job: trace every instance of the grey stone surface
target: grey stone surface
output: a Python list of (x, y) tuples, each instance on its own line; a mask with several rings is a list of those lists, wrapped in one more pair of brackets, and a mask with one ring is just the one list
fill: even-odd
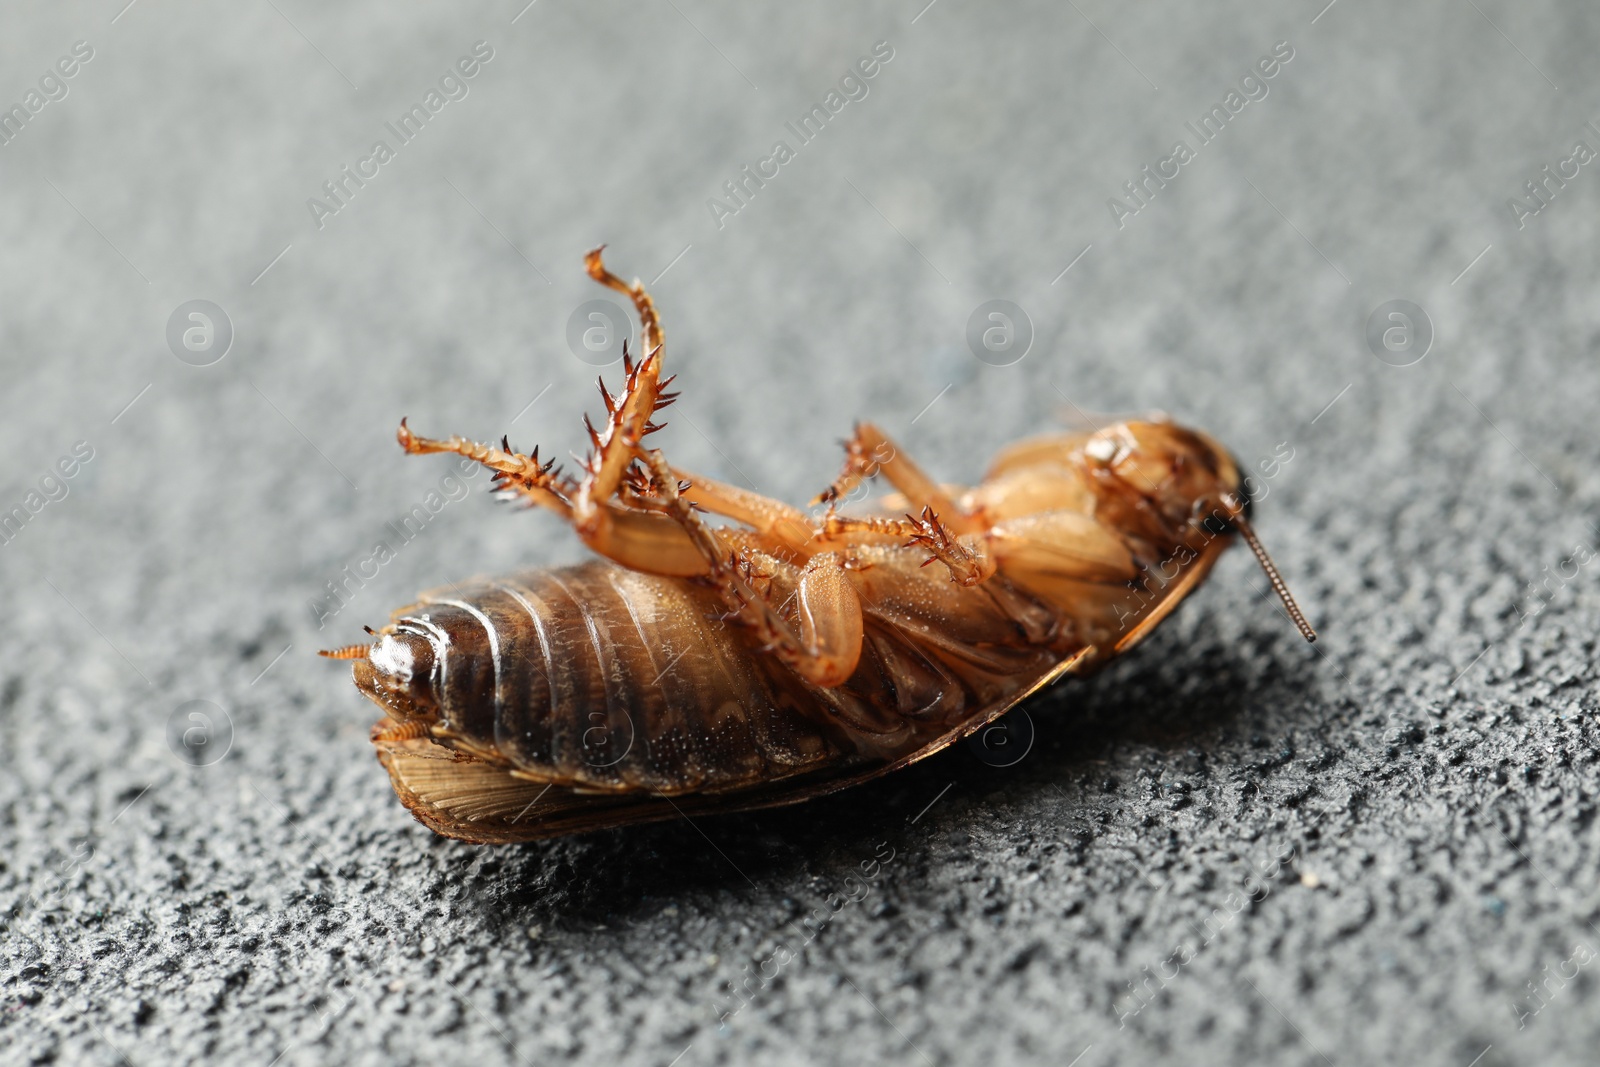
[[(6, 650), (0, 661), (0, 1063), (642, 1064), (1592, 1064), (1600, 1034), (1595, 648), (1599, 231), (1593, 162), (1519, 222), (1507, 200), (1600, 135), (1594, 11), (1574, 1), (978, 4), (534, 3), (187, 4), (98, 2), (9, 7), (0, 17), (0, 103), (17, 102), (80, 39), (94, 54), (0, 151), (0, 356), (4, 369), (0, 506), (15, 507), (80, 440), (94, 455), (0, 552)], [(827, 481), (852, 418), (874, 417), (944, 477), (973, 479), (1000, 443), (1053, 424), (1065, 410), (1165, 410), (1216, 433), (1250, 463), (1293, 449), (1264, 487), (1258, 525), (1324, 638), (1305, 647), (1237, 551), (1151, 642), (1092, 681), (1062, 687), (1028, 707), (1039, 737), (1020, 764), (995, 769), (960, 749), (868, 787), (795, 809), (488, 850), (436, 839), (400, 810), (364, 736), (373, 715), (341, 670), (312, 656), (443, 580), (580, 557), (557, 522), (490, 503), (478, 478), (320, 629), (312, 604), (449, 471), (393, 447), (394, 423), (577, 449), (595, 372), (566, 349), (568, 315), (597, 294), (579, 256), (603, 240), (617, 269), (653, 280), (685, 396), (662, 443), (681, 465), (801, 501)], [(306, 206), (481, 39), (493, 59), (320, 227)], [(1146, 205), (1116, 221), (1107, 200), (1154, 165), (1281, 40), (1294, 56)], [(963, 342), (970, 312), (991, 297), (1017, 301), (1037, 331), (1028, 356), (1009, 368), (979, 363)], [(1367, 350), (1367, 316), (1392, 298), (1423, 306), (1437, 335), (1420, 363), (1395, 368)], [(199, 368), (168, 351), (167, 319), (194, 298), (221, 305), (235, 332), (224, 359)], [(881, 40), (894, 56), (809, 145), (785, 130)], [(720, 227), (706, 201), (783, 139), (796, 155)], [(809, 944), (799, 922), (841, 908)]]

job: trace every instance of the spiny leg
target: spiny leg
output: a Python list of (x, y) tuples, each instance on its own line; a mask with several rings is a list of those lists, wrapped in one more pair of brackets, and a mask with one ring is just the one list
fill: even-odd
[[(663, 334), (655, 304), (640, 282), (626, 283), (604, 267), (601, 246), (586, 255), (586, 268), (593, 279), (630, 297), (640, 318), (645, 355), (636, 368), (624, 357), (627, 378), (622, 399), (616, 402), (600, 384), (608, 418), (604, 432), (588, 427), (594, 449), (572, 499), (580, 535), (606, 523), (612, 514), (601, 507), (605, 500), (622, 492), (633, 505), (647, 507), (648, 487), (625, 494), (634, 460), (645, 458), (658, 485), (670, 488), (675, 496), (680, 474), (665, 467), (659, 452), (645, 453), (642, 439), (662, 427), (650, 421), (653, 413), (671, 404), (678, 395), (663, 392), (673, 378), (659, 379)], [(787, 557), (805, 554), (815, 532), (803, 512), (764, 496), (696, 477), (686, 482), (681, 491), (691, 504), (750, 525), (765, 544)], [(686, 526), (692, 541), (700, 536)]]
[(496, 487), (553, 511), (569, 521), (589, 548), (631, 569), (674, 576), (699, 576), (709, 572), (702, 554), (678, 523), (664, 515), (634, 507), (617, 497), (629, 468), (639, 455), (642, 438), (659, 428), (649, 417), (676, 397), (661, 391), (669, 381), (659, 379), (661, 327), (653, 303), (639, 282), (629, 286), (605, 270), (598, 248), (586, 256), (587, 271), (600, 282), (629, 293), (641, 317), (649, 353), (636, 365), (624, 350), (625, 391), (616, 399), (599, 383), (607, 417), (603, 434), (584, 418), (594, 448), (577, 479), (566, 478), (536, 458), (516, 453), (503, 438), (500, 449), (458, 437), (438, 440), (415, 436), (403, 420), (398, 437), (408, 454), (446, 452), (464, 455), (496, 471)]
[(985, 533), (979, 532), (954, 535), (931, 506), (925, 506), (919, 519), (906, 516), (918, 528), (908, 544), (925, 548), (931, 554), (921, 565), (926, 566), (937, 560), (946, 566), (953, 582), (963, 586), (977, 585), (992, 576), (996, 570), (996, 564), (987, 546)]
[(953, 534), (931, 507), (925, 507), (920, 517), (908, 515), (903, 519), (841, 516), (831, 513), (825, 517), (818, 541), (824, 548), (833, 544), (845, 546), (871, 541), (900, 541), (906, 548), (919, 547), (930, 553), (921, 565), (926, 566), (938, 561), (944, 564), (952, 581), (964, 586), (977, 585), (995, 574), (996, 564), (988, 547), (985, 533)]
[(602, 254), (605, 246), (602, 245), (588, 252), (585, 257), (586, 270), (593, 279), (628, 296), (632, 301), (641, 321), (643, 349), (647, 354), (663, 345), (664, 339), (653, 300), (645, 290), (641, 282), (636, 280), (630, 285), (611, 273), (603, 264)]
[(676, 394), (662, 394), (662, 387), (671, 382), (659, 379), (660, 349), (656, 347), (635, 366), (624, 349), (625, 385), (621, 398), (613, 398), (601, 381), (600, 390), (607, 414), (605, 429), (597, 431), (585, 414), (584, 421), (593, 447), (574, 489), (572, 502), (575, 522), (582, 534), (606, 520), (607, 506), (618, 491), (629, 468), (642, 451), (643, 437), (663, 427), (650, 421), (650, 415), (676, 400)]
[(577, 522), (573, 483), (531, 457), (456, 437), (438, 440), (414, 436), (403, 420), (398, 436), (403, 447), (411, 454), (446, 452), (467, 456), (496, 472), (496, 488), (525, 497), (533, 505), (545, 507), (572, 522), (582, 541), (595, 552), (634, 570), (673, 576), (700, 576), (709, 572), (701, 553), (685, 534), (681, 526), (664, 515), (628, 508), (612, 500), (596, 506), (599, 519), (586, 528)]
[(833, 484), (813, 500), (813, 504), (828, 503), (830, 511), (862, 480), (881, 473), (907, 500), (913, 508), (931, 508), (941, 521), (957, 534), (977, 533), (984, 527), (979, 519), (966, 513), (888, 437), (872, 423), (857, 423), (851, 438), (845, 442), (846, 458), (840, 474)]
[(707, 558), (711, 577), (729, 610), (729, 618), (749, 628), (767, 651), (809, 682), (825, 689), (841, 685), (853, 674), (859, 662), (864, 634), (862, 603), (848, 577), (842, 555), (830, 552), (813, 555), (799, 571), (796, 586), (798, 630), (772, 602), (772, 578), (797, 570), (792, 564), (760, 549), (729, 550), (697, 514), (687, 494), (692, 487), (682, 484), (659, 450), (652, 450), (643, 457), (650, 473), (649, 490), (664, 512), (680, 523)]
[(671, 404), (677, 395), (662, 392), (672, 379), (660, 380), (662, 333), (655, 305), (639, 280), (628, 285), (604, 267), (601, 247), (588, 252), (585, 261), (588, 273), (597, 281), (630, 296), (640, 317), (644, 355), (637, 365), (632, 363), (624, 346), (625, 386), (620, 400), (611, 396), (601, 380), (600, 389), (607, 414), (605, 430), (597, 432), (585, 415), (585, 424), (594, 448), (573, 493), (574, 520), (581, 534), (590, 534), (608, 518), (606, 505), (617, 492), (630, 465), (641, 454), (643, 438), (661, 427), (650, 421), (655, 412)]
[(454, 435), (446, 439), (431, 439), (414, 435), (403, 417), (397, 435), (398, 442), (408, 454), (454, 453), (467, 457), (494, 471), (497, 487), (519, 493), (535, 505), (545, 507), (568, 519), (572, 519), (571, 487), (554, 468), (554, 460), (540, 465), (537, 448), (531, 456), (513, 451), (503, 437), (502, 450)]
[(632, 461), (638, 456), (643, 437), (661, 428), (649, 420), (654, 412), (671, 404), (677, 396), (661, 392), (671, 379), (660, 380), (661, 330), (653, 302), (637, 280), (630, 286), (605, 269), (599, 247), (585, 255), (586, 269), (597, 281), (630, 295), (641, 318), (647, 354), (635, 366), (624, 345), (624, 391), (619, 399), (612, 396), (601, 379), (597, 382), (607, 414), (605, 429), (598, 432), (585, 414), (584, 420), (594, 449), (576, 481), (551, 474), (551, 464), (538, 465), (536, 450), (532, 458), (512, 451), (507, 443), (502, 450), (454, 436), (440, 441), (413, 436), (402, 419), (398, 440), (409, 453), (452, 452), (464, 455), (496, 471), (504, 488), (525, 494), (536, 504), (553, 509), (578, 525), (580, 534), (590, 534), (607, 516), (607, 509)]

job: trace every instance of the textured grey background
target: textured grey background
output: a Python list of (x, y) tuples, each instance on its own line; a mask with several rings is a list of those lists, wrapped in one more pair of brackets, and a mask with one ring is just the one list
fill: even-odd
[[(1130, 1064), (1589, 1064), (1600, 1037), (1594, 635), (1600, 615), (1594, 549), (1599, 256), (1593, 164), (1519, 230), (1506, 201), (1580, 139), (1600, 147), (1596, 15), (1581, 2), (1484, 0), (983, 5), (964, 0), (813, 4), (492, 2), (191, 4), (95, 0), (0, 14), (0, 101), (12, 102), (80, 38), (95, 56), (0, 154), (0, 505), (10, 509), (80, 439), (95, 457), (0, 553), (5, 649), (0, 662), (0, 1061), (81, 1063)], [(852, 418), (873, 417), (946, 478), (974, 478), (995, 446), (1058, 421), (1063, 410), (1165, 410), (1216, 433), (1252, 464), (1286, 443), (1295, 457), (1268, 482), (1258, 524), (1324, 639), (1305, 647), (1240, 552), (1136, 655), (1032, 705), (1038, 743), (1010, 769), (955, 750), (886, 781), (797, 809), (488, 850), (435, 839), (400, 810), (364, 736), (373, 714), (341, 669), (312, 657), (444, 579), (580, 558), (574, 539), (550, 518), (495, 506), (474, 483), (320, 632), (309, 603), (446, 474), (447, 460), (404, 458), (393, 424), (577, 449), (594, 373), (566, 349), (566, 317), (600, 292), (580, 273), (581, 252), (603, 240), (614, 268), (655, 282), (684, 396), (661, 442), (679, 464), (799, 501), (827, 482)], [(1281, 40), (1296, 52), (1270, 89), (1120, 230), (1105, 203)], [(721, 230), (705, 203), (881, 39), (896, 52), (869, 88)], [(480, 39), (495, 53), (471, 87), (319, 230), (305, 204)], [(1022, 304), (1038, 333), (1028, 357), (1006, 369), (979, 364), (962, 339), (971, 310), (993, 296)], [(1391, 368), (1367, 351), (1366, 317), (1394, 297), (1422, 304), (1438, 335), (1420, 364)], [(196, 369), (167, 351), (167, 316), (195, 297), (220, 303), (237, 332), (224, 360)], [(214, 702), (213, 766), (187, 767), (167, 743), (168, 721), (193, 699)], [(803, 950), (797, 922), (843, 906)], [(735, 980), (757, 992), (724, 1021)]]

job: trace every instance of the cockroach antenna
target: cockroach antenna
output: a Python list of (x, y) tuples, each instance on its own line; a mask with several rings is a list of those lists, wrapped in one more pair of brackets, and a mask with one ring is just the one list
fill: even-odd
[(1274, 590), (1281, 599), (1291, 618), (1303, 637), (1309, 642), (1315, 642), (1317, 634), (1308, 623), (1274, 564), (1249, 524), (1243, 517), (1239, 516), (1232, 520), (1266, 574)]

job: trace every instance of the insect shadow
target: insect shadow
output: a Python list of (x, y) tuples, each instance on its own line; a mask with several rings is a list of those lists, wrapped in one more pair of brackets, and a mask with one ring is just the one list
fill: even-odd
[(1248, 709), (1278, 709), (1300, 703), (1313, 683), (1315, 664), (1312, 658), (1267, 651), (1280, 635), (1268, 635), (1258, 644), (1219, 635), (1211, 636), (1198, 629), (1159, 635), (1134, 659), (1113, 663), (1105, 671), (1076, 685), (1057, 687), (1036, 701), (1036, 718), (1054, 724), (1048, 744), (1030, 769), (1046, 773), (1084, 765), (1119, 742), (1168, 749), (1198, 744), (1203, 750), (1230, 730)]
[(1129, 746), (1161, 750), (1192, 777), (1198, 752), (1203, 774), (1225, 774), (1241, 725), (1253, 733), (1278, 734), (1289, 728), (1282, 711), (1302, 701), (1315, 667), (1310, 661), (1268, 652), (1220, 635), (1208, 637), (1204, 626), (1152, 640), (1144, 654), (1116, 664), (1099, 675), (1056, 687), (1010, 714), (1030, 716), (1037, 734), (1030, 751), (1013, 765), (998, 766), (957, 745), (897, 774), (795, 807), (674, 821), (484, 851), (463, 846), (459, 863), (467, 899), (476, 900), (489, 924), (554, 923), (568, 928), (630, 922), (678, 902), (697, 901), (709, 913), (727, 893), (768, 896), (779, 913), (792, 898), (810, 904), (887, 843), (911, 867), (928, 862), (928, 844), (972, 825), (973, 807), (1002, 789), (1011, 805), (1051, 792), (1072, 800), (1125, 786), (1105, 784), (1107, 755)]

